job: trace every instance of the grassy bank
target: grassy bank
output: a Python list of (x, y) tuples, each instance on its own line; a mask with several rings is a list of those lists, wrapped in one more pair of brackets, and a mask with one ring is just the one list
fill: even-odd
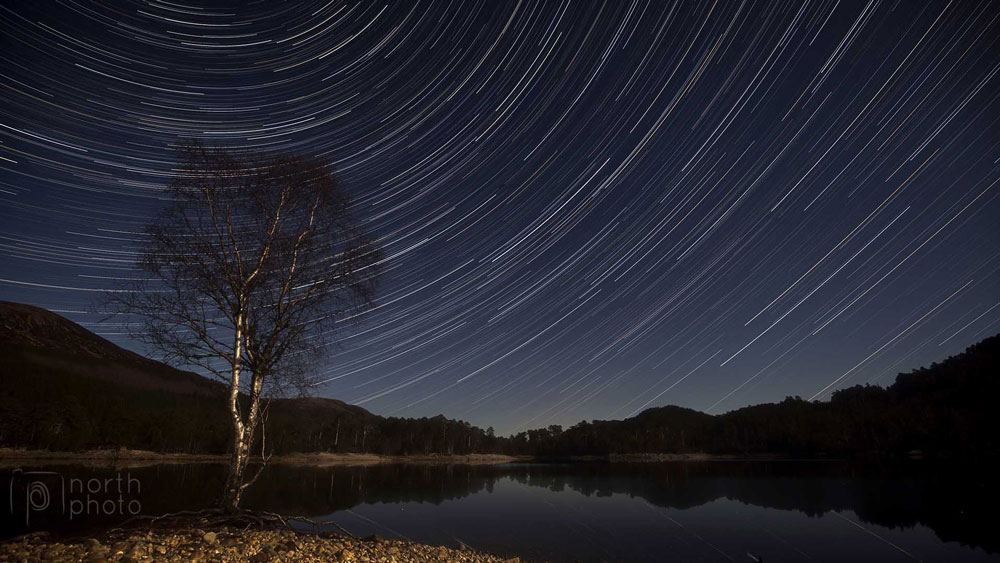
[[(230, 459), (228, 454), (207, 454), (165, 453), (126, 449), (106, 449), (77, 452), (0, 448), (0, 467), (28, 464), (70, 464), (138, 466), (171, 463), (181, 464), (192, 463), (227, 463)], [(390, 463), (451, 464), (485, 465), (527, 460), (531, 457), (522, 456), (518, 457), (494, 454), (444, 455), (435, 454), (404, 456), (388, 456), (358, 453), (302, 453), (273, 456), (268, 463), (279, 464), (321, 466), (346, 465), (372, 465)]]

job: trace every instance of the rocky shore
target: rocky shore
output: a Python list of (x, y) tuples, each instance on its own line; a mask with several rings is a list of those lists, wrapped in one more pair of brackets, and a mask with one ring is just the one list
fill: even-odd
[(330, 534), (317, 534), (275, 530), (247, 531), (232, 529), (214, 530), (189, 529), (185, 530), (140, 530), (114, 531), (84, 539), (60, 539), (39, 535), (22, 537), (0, 544), (0, 562), (34, 562), (38, 561), (69, 562), (81, 561), (90, 563), (117, 562), (130, 563), (163, 562), (248, 562), (252, 563), (283, 562), (392, 562), (401, 563), (435, 561), (476, 563), (519, 562), (518, 558), (505, 558), (465, 548), (458, 549), (385, 539), (376, 536), (360, 539)]

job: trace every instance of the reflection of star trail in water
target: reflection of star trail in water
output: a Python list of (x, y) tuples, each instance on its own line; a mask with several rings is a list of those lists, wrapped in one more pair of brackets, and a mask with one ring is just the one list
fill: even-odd
[[(422, 415), (443, 412), (502, 429), (629, 415), (641, 407), (670, 403), (717, 411), (790, 395), (823, 398), (844, 385), (887, 381), (897, 372), (941, 358), (998, 329), (998, 286), (1000, 14), (991, 3), (814, 2), (798, 4), (621, 2), (579, 6), (564, 2), (383, 4), (293, 3), (200, 6), (151, 0), (144, 2), (14, 3), (0, 7), (3, 31), (0, 268), (4, 298), (47, 306), (85, 324), (97, 318), (84, 312), (95, 293), (130, 275), (131, 247), (168, 177), (177, 136), (204, 138), (217, 143), (313, 153), (333, 163), (356, 198), (356, 210), (384, 242), (390, 261), (380, 306), (322, 369), (327, 382), (319, 391), (387, 414)], [(122, 327), (102, 325), (101, 332), (123, 343)]]

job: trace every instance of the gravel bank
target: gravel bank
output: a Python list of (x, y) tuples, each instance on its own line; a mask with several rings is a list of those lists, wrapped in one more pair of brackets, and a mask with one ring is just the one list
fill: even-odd
[(519, 562), (518, 558), (509, 559), (467, 549), (456, 549), (378, 538), (357, 539), (329, 534), (311, 534), (286, 531), (246, 531), (227, 529), (212, 531), (191, 529), (187, 530), (119, 531), (85, 539), (55, 539), (42, 536), (28, 536), (0, 544), (0, 561), (9, 562), (62, 561), (109, 562), (251, 562), (255, 563), (304, 561), (343, 562), (412, 562), (437, 561), (477, 563), (482, 562)]

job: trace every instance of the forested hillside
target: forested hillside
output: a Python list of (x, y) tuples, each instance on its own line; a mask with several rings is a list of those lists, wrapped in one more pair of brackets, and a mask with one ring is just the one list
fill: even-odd
[[(0, 446), (65, 451), (118, 447), (164, 452), (225, 453), (230, 444), (230, 424), (225, 405), (225, 387), (220, 383), (143, 357), (123, 349), (55, 313), (35, 307), (13, 303), (0, 304)], [(267, 423), (267, 448), (277, 453), (329, 451), (394, 454), (459, 453), (496, 450), (498, 442), (490, 432), (439, 416), (428, 419), (402, 419), (379, 417), (362, 408), (329, 398), (282, 398), (271, 401)]]
[(933, 457), (998, 457), (1000, 446), (995, 431), (1000, 421), (994, 402), (998, 391), (1000, 336), (993, 336), (942, 362), (899, 375), (890, 387), (856, 386), (836, 391), (829, 402), (810, 402), (792, 396), (779, 403), (749, 406), (716, 416), (674, 406), (651, 408), (628, 420), (582, 422), (564, 431), (557, 427), (515, 435), (512, 446), (517, 452), (553, 455), (603, 455), (617, 453), (681, 453), (702, 452), (743, 455), (775, 453), (803, 457), (880, 457), (905, 455), (916, 450)]
[[(654, 407), (626, 420), (580, 422), (566, 430), (556, 425), (503, 437), (464, 422), (437, 417), (416, 419), (382, 417), (338, 400), (322, 398), (287, 398), (272, 400), (267, 421), (267, 447), (277, 453), (308, 452), (362, 452), (392, 455), (423, 454), (507, 453), (559, 457), (644, 453), (703, 453), (745, 455), (772, 454), (805, 457), (871, 457), (904, 456), (916, 449), (930, 457), (997, 457), (1000, 445), (992, 430), (1000, 422), (990, 402), (996, 397), (1000, 336), (994, 336), (947, 360), (899, 376), (890, 387), (857, 386), (837, 391), (828, 402), (808, 402), (796, 397), (777, 403), (751, 406), (715, 416), (677, 406)], [(53, 312), (18, 304), (0, 302), (0, 446), (72, 451), (92, 448), (123, 447), (164, 452), (225, 453), (229, 443), (223, 384), (129, 353)]]

